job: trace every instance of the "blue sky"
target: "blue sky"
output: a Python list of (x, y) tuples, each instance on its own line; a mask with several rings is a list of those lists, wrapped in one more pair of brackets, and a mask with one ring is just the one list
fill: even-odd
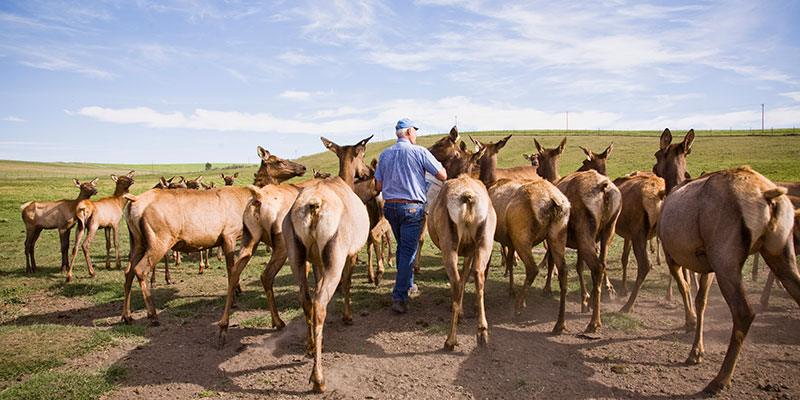
[(499, 2), (439, 0), (409, 2), (357, 1), (157, 1), (142, 0), (81, 2), (0, 1), (0, 159), (59, 161), (166, 163), (179, 162), (255, 162), (257, 144), (288, 158), (321, 151), (320, 134), (343, 144), (373, 134), (382, 139), (392, 138), (394, 122), (405, 115), (417, 120), (424, 133), (446, 132), (457, 117), (460, 130), (521, 129), (564, 129), (567, 110), (571, 129), (697, 129), (760, 128), (760, 103), (766, 103), (767, 127), (800, 127), (800, 1), (686, 2)]

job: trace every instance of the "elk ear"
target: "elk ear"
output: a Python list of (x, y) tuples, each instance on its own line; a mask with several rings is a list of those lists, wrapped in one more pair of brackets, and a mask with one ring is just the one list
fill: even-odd
[(185, 182), (185, 177), (183, 176), (179, 176), (179, 178), (180, 178), (178, 182), (180, 183), (181, 182)]
[(169, 184), (169, 181), (166, 180), (164, 176), (160, 177), (159, 183), (163, 188), (167, 188)]
[(260, 158), (265, 160), (271, 156), (270, 152), (260, 146), (257, 146), (257, 153)]
[(233, 176), (235, 178), (239, 177), (238, 176), (238, 172), (235, 172)]
[(324, 146), (329, 150), (335, 153), (336, 154), (338, 154), (339, 146), (333, 142), (323, 137), (320, 137), (321, 140)]
[(487, 148), (484, 146), (480, 146), (472, 156), (472, 160), (475, 161), (480, 160), (486, 152)]
[(116, 183), (118, 179), (118, 178), (115, 174), (111, 174), (110, 176), (112, 180), (112, 181)]
[(219, 174), (222, 176), (220, 177), (224, 179), (225, 177), (224, 173)]
[(581, 146), (578, 146), (585, 154), (587, 156), (587, 160), (591, 161), (593, 157), (592, 152), (589, 150)]
[(97, 178), (96, 176), (91, 182), (90, 180), (90, 184), (93, 186), (97, 186), (96, 185), (99, 180), (98, 176)]
[(454, 143), (456, 143), (459, 139), (459, 134), (458, 130), (456, 126), (453, 126), (450, 131), (449, 134), (449, 139)]
[(374, 157), (371, 161), (370, 165), (373, 170), (375, 170), (376, 169), (378, 164), (378, 160), (375, 158)]
[(80, 187), (81, 185), (79, 181), (80, 180), (78, 180), (74, 178), (73, 177), (73, 182), (76, 187)]
[(558, 150), (559, 150), (558, 152), (559, 154), (563, 153), (566, 143), (567, 139), (568, 138), (564, 137), (559, 145)]
[(460, 150), (463, 152), (467, 151), (467, 147), (466, 143), (462, 141), (459, 146)]
[(686, 135), (684, 139), (682, 144), (684, 151), (686, 155), (690, 154), (693, 141), (695, 137), (695, 133), (693, 129), (690, 129), (688, 133)]
[(508, 142), (512, 136), (513, 135), (509, 135), (507, 136), (496, 143), (496, 145), (495, 150), (499, 150), (503, 148)]
[(203, 180), (203, 176), (199, 176), (194, 180), (199, 183), (200, 182)]
[(368, 142), (375, 136), (373, 135), (369, 136), (369, 137), (362, 140), (356, 144), (356, 146), (365, 147)]
[(175, 176), (171, 177), (170, 179), (166, 180), (166, 182), (171, 183), (175, 178)]
[(468, 135), (469, 139), (473, 142), (473, 144), (477, 145), (480, 143), (474, 139), (471, 135)]
[(133, 178), (135, 171), (133, 170), (131, 170), (127, 175), (128, 178)]
[(604, 152), (600, 154), (601, 159), (602, 158), (606, 158), (607, 159), (610, 155), (613, 149), (613, 143), (611, 143), (604, 151)]
[(660, 139), (660, 149), (663, 150), (665, 149), (671, 144), (672, 140), (672, 135), (669, 129), (665, 127), (665, 129), (662, 133)]
[(534, 138), (534, 143), (537, 150), (540, 153), (544, 152), (544, 150), (543, 148), (538, 141)]

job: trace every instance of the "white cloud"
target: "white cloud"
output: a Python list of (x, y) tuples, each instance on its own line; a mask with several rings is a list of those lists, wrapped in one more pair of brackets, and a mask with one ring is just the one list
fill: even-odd
[(291, 90), (287, 90), (279, 94), (279, 97), (290, 100), (299, 101), (306, 101), (311, 99), (314, 97), (326, 96), (326, 92), (318, 91), (312, 92)]
[(800, 91), (796, 91), (794, 92), (790, 92), (780, 93), (781, 96), (787, 97), (797, 102), (800, 102)]
[(279, 55), (278, 54), (278, 59), (292, 65), (301, 65), (314, 64), (317, 60), (313, 57), (307, 55), (302, 52), (292, 51), (287, 51)]
[(71, 60), (54, 55), (48, 54), (41, 52), (34, 52), (32, 51), (25, 55), (32, 59), (22, 61), (19, 63), (34, 68), (52, 71), (64, 71), (73, 72), (95, 78), (106, 79), (112, 79), (117, 76), (112, 73), (96, 67), (82, 64)]
[(12, 122), (16, 122), (20, 123), (23, 122), (27, 122), (26, 120), (15, 116), (7, 116), (2, 119), (3, 121)]

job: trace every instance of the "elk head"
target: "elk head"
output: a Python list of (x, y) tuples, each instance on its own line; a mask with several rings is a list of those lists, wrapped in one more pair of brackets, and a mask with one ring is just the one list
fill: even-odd
[(116, 174), (111, 174), (111, 179), (115, 182), (116, 186), (115, 193), (119, 192), (123, 193), (128, 191), (128, 190), (134, 183), (133, 175), (135, 171), (131, 170), (127, 175), (120, 176), (114, 175)]
[(335, 154), (339, 160), (339, 176), (352, 188), (355, 181), (369, 178), (372, 172), (368, 166), (364, 162), (364, 157), (367, 143), (374, 135), (371, 136), (358, 142), (354, 145), (345, 146), (341, 146), (321, 136), (321, 141), (326, 148)]
[(667, 194), (673, 188), (677, 186), (687, 179), (688, 174), (686, 166), (686, 156), (691, 153), (691, 148), (695, 135), (694, 130), (690, 129), (680, 143), (672, 144), (672, 135), (669, 129), (665, 129), (662, 134), (660, 140), (660, 148), (654, 155), (656, 158), (656, 163), (653, 168), (654, 173), (665, 180)]
[(438, 140), (428, 149), (443, 166), (447, 173), (448, 179), (454, 178), (465, 169), (464, 160), (469, 157), (469, 153), (464, 142), (458, 143), (460, 138), (457, 128), (454, 126), (450, 131), (449, 135)]
[(582, 166), (577, 171), (583, 171), (594, 170), (607, 177), (607, 160), (613, 148), (613, 142), (601, 153), (595, 153), (581, 146), (578, 147), (585, 153), (587, 158), (583, 162)]
[(187, 188), (190, 189), (201, 189), (202, 186), (201, 186), (203, 178), (202, 176), (198, 176), (198, 177), (192, 180), (186, 180), (185, 183)]
[(224, 181), (224, 185), (227, 186), (231, 186), (233, 185), (235, 180), (238, 176), (238, 172), (236, 172), (232, 175), (226, 175), (223, 173), (221, 173), (221, 176)]
[(99, 179), (97, 177), (92, 180), (88, 182), (81, 183), (78, 179), (73, 179), (74, 185), (80, 190), (79, 199), (87, 199), (96, 194), (97, 194), (97, 190), (96, 185)]
[(306, 167), (301, 164), (272, 155), (270, 152), (258, 145), (257, 151), (261, 161), (259, 169), (255, 174), (254, 185), (261, 187), (270, 184), (279, 183), (297, 176), (302, 176), (306, 171)]
[(331, 177), (331, 173), (316, 170), (312, 168), (313, 176), (316, 179), (325, 179)]
[(553, 182), (559, 179), (558, 168), (558, 162), (560, 157), (564, 150), (566, 142), (566, 137), (564, 137), (558, 147), (547, 149), (541, 146), (539, 142), (534, 138), (534, 143), (538, 153), (538, 159), (539, 165), (537, 169), (537, 173), (546, 180)]
[(538, 169), (540, 164), (539, 161), (538, 153), (535, 153), (530, 155), (528, 154), (522, 154), (523, 158), (530, 162), (531, 166), (535, 168), (537, 168), (537, 172), (538, 174)]
[(470, 136), (471, 141), (476, 145), (478, 149), (484, 148), (483, 156), (479, 158), (478, 162), (480, 170), (480, 180), (487, 185), (494, 183), (495, 179), (495, 172), (497, 161), (497, 154), (508, 142), (513, 135), (509, 135), (504, 138), (494, 143), (484, 143), (474, 139)]

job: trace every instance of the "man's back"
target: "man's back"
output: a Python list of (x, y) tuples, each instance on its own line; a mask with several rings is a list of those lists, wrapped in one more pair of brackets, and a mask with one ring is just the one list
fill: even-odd
[(400, 199), (424, 202), (426, 198), (425, 193), (428, 186), (424, 176), (426, 171), (434, 176), (442, 169), (441, 165), (428, 150), (421, 146), (415, 145), (404, 139), (399, 139), (396, 144), (388, 148), (381, 154), (378, 167), (375, 174), (376, 180), (382, 182), (382, 191), (384, 199)]

